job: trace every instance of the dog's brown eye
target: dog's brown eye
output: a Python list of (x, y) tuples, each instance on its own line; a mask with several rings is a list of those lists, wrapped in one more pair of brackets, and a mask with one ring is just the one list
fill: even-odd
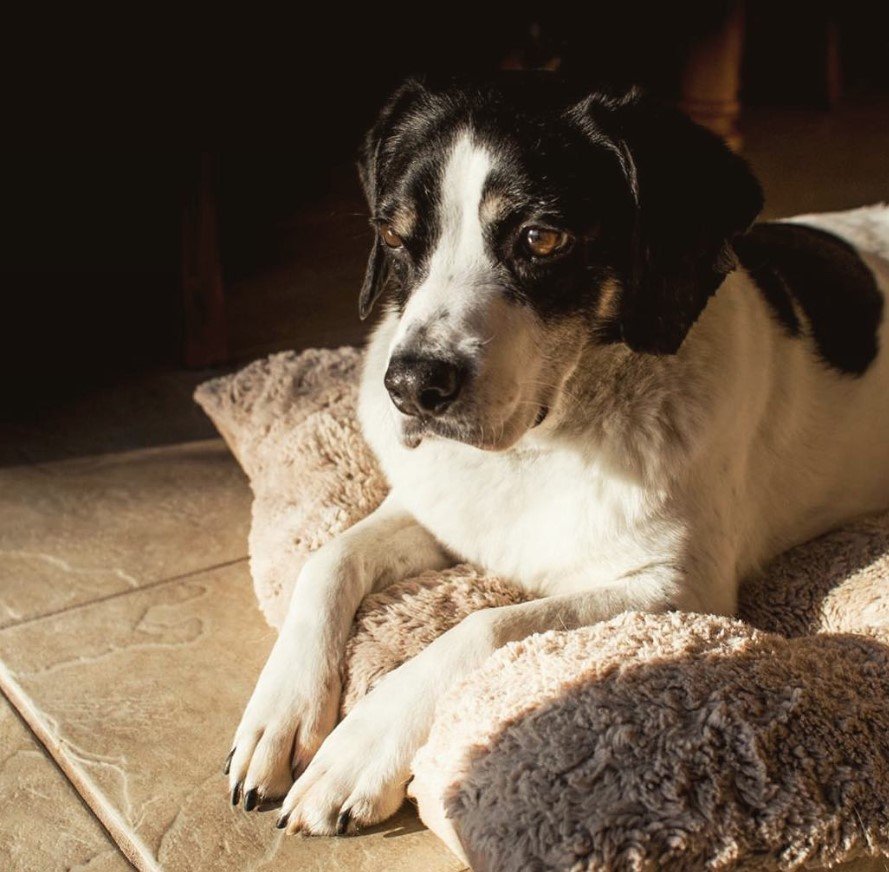
[(401, 248), (404, 244), (402, 238), (394, 232), (388, 223), (383, 223), (379, 225), (379, 233), (384, 243), (389, 247), (395, 249)]
[(525, 229), (523, 234), (526, 247), (536, 257), (547, 257), (557, 253), (565, 248), (571, 240), (567, 232), (538, 227), (530, 227)]

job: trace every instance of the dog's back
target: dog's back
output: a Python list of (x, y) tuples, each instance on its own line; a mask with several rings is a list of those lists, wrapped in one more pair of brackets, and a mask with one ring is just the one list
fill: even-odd
[(865, 256), (875, 255), (882, 259), (881, 264), (885, 275), (886, 264), (889, 260), (889, 204), (884, 203), (845, 211), (805, 214), (786, 219), (787, 223), (796, 223), (820, 228), (845, 240)]
[(800, 216), (753, 230), (739, 252), (746, 271), (759, 290), (781, 338), (773, 345), (769, 367), (768, 412), (762, 420), (766, 426), (756, 437), (751, 486), (754, 492), (747, 525), (762, 551), (750, 560), (754, 565), (789, 546), (829, 530), (854, 517), (889, 506), (889, 323), (886, 300), (889, 291), (889, 207), (881, 205), (849, 211)]

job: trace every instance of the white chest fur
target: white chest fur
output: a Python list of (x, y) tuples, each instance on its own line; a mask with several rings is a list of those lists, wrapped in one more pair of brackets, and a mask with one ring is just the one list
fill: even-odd
[(362, 424), (400, 503), (458, 557), (522, 584), (529, 590), (549, 594), (596, 586), (632, 569), (649, 554), (663, 522), (650, 494), (633, 480), (621, 480), (607, 473), (577, 445), (535, 445), (535, 434), (529, 434), (512, 450), (500, 453), (484, 451), (449, 440), (429, 438), (413, 449), (405, 448), (398, 439), (396, 414), (381, 383), (387, 345), (381, 336), (369, 348), (361, 400)]
[[(761, 294), (741, 269), (731, 275), (694, 326), (679, 355), (639, 369), (631, 392), (634, 408), (623, 429), (610, 426), (611, 453), (625, 457), (620, 469), (607, 466), (599, 452), (603, 429), (591, 426), (574, 441), (547, 437), (553, 415), (506, 452), (484, 451), (445, 439), (426, 439), (415, 449), (404, 448), (399, 435), (399, 420), (382, 382), (398, 320), (392, 313), (383, 320), (369, 345), (359, 407), (362, 426), (391, 483), (397, 501), (454, 554), (545, 595), (596, 587), (641, 571), (676, 570), (685, 586), (696, 587), (699, 606), (730, 610), (735, 582), (782, 550), (862, 514), (889, 506), (889, 356), (882, 352), (864, 375), (855, 379), (824, 366), (807, 340), (787, 336), (775, 323)], [(884, 294), (889, 292), (889, 265), (880, 255), (889, 253), (889, 211), (877, 208), (811, 220), (867, 246), (865, 256)], [(619, 396), (603, 392), (593, 401), (602, 407), (587, 419), (612, 421), (621, 413)], [(889, 318), (884, 318), (879, 335), (880, 348), (889, 348)], [(608, 372), (593, 372), (590, 384), (609, 385)], [(631, 472), (640, 457), (646, 467), (645, 481)], [(668, 421), (659, 416), (662, 409), (674, 410)]]

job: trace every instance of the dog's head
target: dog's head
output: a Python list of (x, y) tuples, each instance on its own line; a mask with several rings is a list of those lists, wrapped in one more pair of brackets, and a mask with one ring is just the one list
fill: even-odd
[(450, 84), (437, 89), (412, 79), (391, 97), (365, 141), (358, 166), (377, 232), (359, 299), (362, 318), (383, 293), (399, 316), (384, 381), (400, 416), (404, 442), (416, 445), (426, 434), (452, 438), (487, 449), (506, 449), (544, 418), (588, 344), (622, 342), (638, 353), (673, 355), (734, 262), (730, 241), (749, 226), (762, 206), (761, 190), (744, 162), (714, 136), (677, 113), (634, 93), (618, 98), (580, 93), (554, 75), (513, 73), (483, 84)]

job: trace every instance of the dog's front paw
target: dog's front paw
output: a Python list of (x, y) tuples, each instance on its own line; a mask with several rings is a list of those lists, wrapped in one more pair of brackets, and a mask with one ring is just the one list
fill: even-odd
[(295, 777), (306, 767), (336, 723), (341, 689), (337, 666), (318, 655), (322, 647), (305, 636), (297, 646), (282, 637), (278, 641), (263, 670), (237, 729), (232, 749), (226, 762), (232, 804), (236, 805), (242, 795), (245, 809), (249, 811), (263, 801), (284, 797)]
[(283, 802), (278, 825), (289, 833), (300, 831), (314, 835), (343, 835), (361, 827), (378, 823), (396, 812), (404, 800), (412, 756), (425, 738), (425, 713), (403, 706), (406, 701), (388, 693), (392, 684), (390, 675), (341, 722), (325, 741), (307, 769), (298, 779)]

